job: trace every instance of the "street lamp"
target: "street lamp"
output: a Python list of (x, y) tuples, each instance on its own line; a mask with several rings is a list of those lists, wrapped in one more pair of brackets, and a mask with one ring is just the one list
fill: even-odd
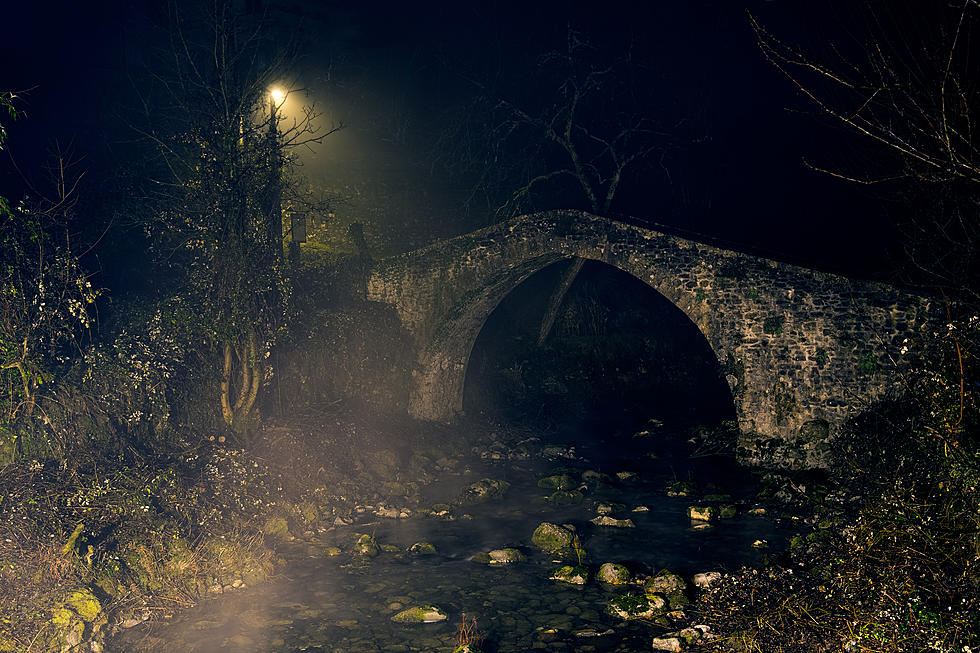
[(285, 100), (286, 96), (286, 92), (280, 87), (273, 87), (269, 89), (270, 97), (272, 101), (273, 113), (279, 107), (280, 107)]
[(268, 131), (270, 166), (271, 178), (270, 176), (271, 191), (268, 195), (268, 233), (274, 259), (277, 264), (282, 261), (283, 253), (283, 239), (281, 195), (280, 145), (278, 139), (277, 109), (285, 102), (286, 92), (280, 87), (269, 87), (270, 108), (269, 125)]

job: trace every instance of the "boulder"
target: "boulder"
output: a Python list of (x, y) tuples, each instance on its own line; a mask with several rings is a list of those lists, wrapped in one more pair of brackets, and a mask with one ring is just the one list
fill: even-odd
[(719, 510), (716, 506), (688, 506), (688, 515), (692, 520), (704, 522), (713, 522), (718, 518)]
[(652, 640), (652, 650), (676, 652), (686, 651), (691, 647), (697, 645), (709, 630), (707, 626), (699, 625), (694, 627), (685, 628), (676, 632), (668, 633)]
[(649, 594), (658, 594), (669, 595), (677, 591), (684, 592), (687, 588), (687, 582), (680, 576), (665, 569), (648, 579), (644, 584), (644, 590)]
[(599, 526), (622, 528), (634, 528), (635, 526), (634, 522), (630, 519), (617, 519), (607, 515), (601, 515), (590, 520), (594, 525)]
[(445, 612), (434, 606), (416, 606), (400, 611), (391, 617), (391, 621), (402, 624), (416, 624), (433, 623), (443, 621), (448, 618)]
[(485, 478), (464, 488), (458, 499), (459, 504), (471, 504), (480, 503), (489, 499), (499, 497), (506, 493), (510, 486), (508, 481)]
[(409, 547), (408, 552), (413, 555), (418, 556), (424, 556), (436, 554), (436, 548), (431, 542), (421, 541), (415, 543)]
[(471, 559), (474, 561), (482, 564), (497, 565), (502, 565), (523, 562), (527, 560), (526, 556), (519, 550), (515, 548), (505, 548), (488, 551), (490, 552), (478, 554)]
[(634, 619), (652, 619), (662, 616), (663, 611), (667, 606), (666, 599), (657, 595), (646, 596), (629, 594), (615, 597), (607, 603), (607, 612), (616, 617), (627, 620)]
[(557, 490), (548, 497), (548, 502), (555, 506), (572, 505), (576, 505), (582, 502), (585, 496), (579, 490)]
[(361, 534), (358, 538), (353, 547), (353, 553), (356, 555), (366, 557), (375, 557), (380, 553), (380, 549), (373, 537), (367, 534)]
[(736, 506), (729, 504), (724, 504), (719, 507), (719, 519), (727, 519), (734, 518), (737, 514), (737, 510)]
[(703, 590), (707, 589), (712, 585), (720, 580), (722, 576), (720, 572), (706, 572), (693, 575), (692, 581), (694, 585)]
[(598, 515), (608, 515), (614, 512), (621, 511), (626, 509), (626, 505), (621, 503), (611, 502), (604, 502), (598, 504), (595, 509)]
[(561, 474), (544, 477), (537, 482), (537, 486), (544, 489), (563, 490), (570, 490), (574, 488), (576, 484), (574, 479), (570, 476), (566, 474)]
[(628, 584), (632, 579), (632, 575), (626, 567), (620, 564), (610, 562), (601, 565), (596, 575), (597, 580), (604, 583), (612, 585), (621, 585)]
[(557, 569), (550, 577), (550, 579), (571, 584), (580, 585), (587, 584), (590, 573), (588, 567), (580, 566), (565, 565)]
[(564, 526), (548, 522), (542, 522), (535, 530), (532, 536), (532, 543), (537, 547), (547, 553), (558, 554), (568, 554), (572, 552), (573, 544), (575, 537), (574, 531)]

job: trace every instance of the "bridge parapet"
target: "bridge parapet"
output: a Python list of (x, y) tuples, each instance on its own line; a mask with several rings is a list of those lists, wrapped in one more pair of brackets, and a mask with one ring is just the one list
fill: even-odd
[(827, 464), (825, 444), (867, 403), (897, 389), (894, 380), (880, 371), (899, 359), (902, 342), (925, 323), (929, 304), (924, 298), (881, 284), (854, 280), (707, 245), (577, 211), (554, 211), (521, 217), (411, 253), (378, 262), (367, 284), (370, 299), (393, 305), (420, 352), (409, 411), (419, 418), (451, 422), (461, 411), (466, 367), (474, 342), (490, 313), (516, 286), (545, 267), (565, 258), (578, 257), (601, 261), (635, 276), (675, 304), (705, 336), (731, 389), (740, 424), (739, 454), (748, 463), (788, 468), (822, 467)]

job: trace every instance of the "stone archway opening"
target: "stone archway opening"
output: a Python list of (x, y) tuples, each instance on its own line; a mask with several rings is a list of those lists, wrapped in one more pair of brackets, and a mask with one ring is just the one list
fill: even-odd
[(610, 435), (639, 431), (652, 419), (675, 426), (714, 425), (737, 417), (731, 392), (708, 341), (695, 324), (669, 300), (648, 285), (613, 266), (597, 261), (585, 261), (561, 302), (547, 337), (540, 343), (540, 331), (550, 298), (576, 260), (572, 259), (551, 264), (522, 282), (499, 303), (482, 327), (470, 354), (463, 389), (463, 411), (469, 416), (481, 415), (496, 422), (540, 426), (587, 438), (597, 433)]

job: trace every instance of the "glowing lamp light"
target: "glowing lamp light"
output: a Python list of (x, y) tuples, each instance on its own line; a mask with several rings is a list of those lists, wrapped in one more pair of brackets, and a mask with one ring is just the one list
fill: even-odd
[(283, 89), (276, 87), (270, 89), (270, 95), (276, 106), (280, 105), (284, 102), (286, 95), (285, 91)]

